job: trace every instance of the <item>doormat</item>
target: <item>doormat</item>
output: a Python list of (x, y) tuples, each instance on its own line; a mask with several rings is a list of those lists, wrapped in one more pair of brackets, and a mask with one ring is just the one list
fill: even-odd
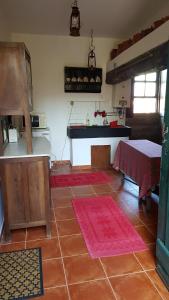
[(127, 217), (123, 212), (117, 205), (111, 196), (98, 196), (100, 197), (82, 198), (77, 198), (72, 201), (73, 205), (76, 215), (78, 221), (85, 241), (89, 252), (91, 257), (95, 258), (112, 256), (125, 254), (135, 252), (142, 251), (148, 249), (144, 242), (135, 229)]
[(82, 173), (68, 174), (64, 174), (52, 176), (50, 176), (50, 186), (53, 187), (64, 187), (75, 186), (84, 185), (101, 184), (106, 183), (111, 181), (111, 177), (106, 174), (105, 172), (95, 172), (93, 173)]
[(35, 249), (29, 249), (17, 251), (2, 253), (0, 255), (0, 299), (7, 300), (17, 300), (26, 299), (34, 297), (43, 295), (43, 291), (42, 268), (41, 251), (40, 247)]

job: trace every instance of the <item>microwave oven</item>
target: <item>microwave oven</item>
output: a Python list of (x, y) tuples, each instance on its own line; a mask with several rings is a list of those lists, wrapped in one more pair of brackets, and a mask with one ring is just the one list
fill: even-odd
[(31, 112), (31, 124), (32, 128), (47, 128), (47, 126), (46, 117), (44, 113)]

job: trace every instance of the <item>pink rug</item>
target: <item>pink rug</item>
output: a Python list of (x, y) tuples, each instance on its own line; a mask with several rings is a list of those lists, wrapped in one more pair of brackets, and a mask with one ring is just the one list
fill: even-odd
[(75, 212), (83, 234), (90, 255), (94, 258), (111, 256), (118, 255), (145, 250), (148, 249), (144, 242), (128, 219), (112, 198), (111, 196), (98, 196), (100, 197), (84, 198), (77, 198), (72, 201)]
[(82, 185), (101, 184), (106, 183), (110, 181), (112, 179), (104, 172), (96, 172), (92, 173), (81, 173), (69, 174), (65, 174), (53, 176), (50, 177), (50, 186), (53, 187), (60, 187), (77, 186)]

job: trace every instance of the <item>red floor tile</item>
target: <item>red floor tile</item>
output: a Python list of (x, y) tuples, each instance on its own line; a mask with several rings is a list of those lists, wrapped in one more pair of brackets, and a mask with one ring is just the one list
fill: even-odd
[(34, 248), (41, 247), (42, 249), (42, 259), (44, 260), (46, 259), (57, 258), (61, 256), (59, 245), (58, 239), (57, 238), (53, 238), (51, 239), (46, 239), (34, 241), (30, 241), (26, 242), (26, 248)]
[(92, 281), (84, 283), (73, 285), (69, 286), (70, 293), (71, 297), (71, 300), (112, 300), (116, 300), (111, 289), (109, 284), (107, 280), (100, 280), (98, 281)]
[(72, 257), (64, 258), (64, 265), (65, 267), (68, 284), (76, 283), (86, 281), (105, 278), (105, 274), (103, 270), (102, 266), (99, 260), (97, 259), (93, 259), (87, 254), (83, 255), (75, 256)]
[(64, 274), (63, 267), (61, 259), (50, 259), (52, 260), (47, 260), (43, 261), (43, 266), (42, 264), (43, 272), (43, 280), (44, 286), (45, 288), (61, 286), (61, 285), (65, 285), (65, 279)]
[(60, 237), (60, 241), (62, 253), (63, 256), (68, 256), (77, 255), (81, 254), (88, 253), (88, 251), (86, 247), (85, 243), (81, 235), (74, 235), (70, 236)]

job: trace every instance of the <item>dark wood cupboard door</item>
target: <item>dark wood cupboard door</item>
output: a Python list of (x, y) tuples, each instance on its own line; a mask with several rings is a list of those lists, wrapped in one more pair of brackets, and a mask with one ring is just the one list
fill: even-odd
[(30, 162), (27, 162), (28, 177), (29, 195), (29, 200), (30, 222), (35, 222), (45, 220), (45, 213), (46, 215), (45, 206), (45, 200), (46, 202), (45, 195), (45, 190), (46, 192), (45, 185), (49, 183), (45, 177), (44, 168), (44, 164), (42, 160), (38, 161)]
[(1, 43), (0, 45), (0, 80), (1, 84), (0, 95), (0, 109), (1, 115), (5, 115), (18, 114), (23, 114), (24, 110), (23, 110), (25, 98), (26, 95), (24, 90), (23, 67), (23, 63), (21, 59), (21, 51), (19, 48), (13, 47), (1, 47)]
[(110, 167), (110, 145), (94, 145), (92, 146), (91, 147), (91, 163), (92, 167), (106, 169)]
[(8, 221), (10, 225), (10, 227), (16, 227), (20, 225), (18, 224), (25, 224), (28, 220), (29, 216), (28, 213), (28, 209), (26, 201), (25, 201), (27, 197), (28, 191), (27, 177), (26, 170), (24, 164), (25, 163), (12, 163), (10, 162), (3, 165), (4, 167), (4, 175), (6, 187), (5, 189), (6, 197), (5, 205), (7, 206), (8, 214)]

